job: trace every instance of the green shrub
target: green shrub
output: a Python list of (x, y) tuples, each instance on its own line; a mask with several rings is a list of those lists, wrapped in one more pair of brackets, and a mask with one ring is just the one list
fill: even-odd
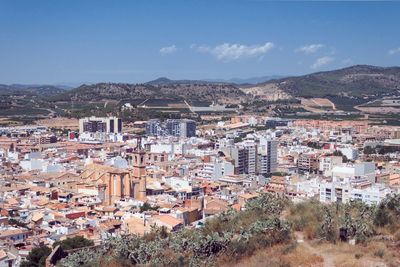
[(26, 261), (21, 262), (21, 267), (33, 267), (31, 266), (38, 267), (44, 267), (46, 258), (50, 255), (51, 251), (52, 250), (48, 247), (43, 245), (42, 246), (34, 248), (32, 250), (28, 255), (26, 259)]
[(94, 242), (85, 238), (82, 236), (76, 236), (72, 238), (68, 238), (64, 240), (55, 242), (53, 245), (53, 248), (57, 246), (58, 245), (60, 245), (63, 250), (68, 250), (86, 247), (93, 246), (94, 244)]

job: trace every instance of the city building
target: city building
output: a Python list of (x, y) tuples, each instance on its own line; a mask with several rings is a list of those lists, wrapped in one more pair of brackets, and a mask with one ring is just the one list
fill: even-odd
[(297, 166), (299, 171), (312, 172), (317, 172), (319, 168), (318, 156), (314, 153), (304, 153), (300, 154), (297, 162)]
[(277, 157), (278, 141), (269, 139), (261, 138), (260, 141), (258, 152), (258, 160), (257, 173), (260, 174), (264, 175), (272, 173), (277, 171), (278, 162), (277, 161)]
[(146, 134), (149, 136), (172, 136), (182, 138), (188, 138), (196, 136), (196, 122), (192, 120), (184, 119), (168, 119), (162, 123), (160, 119), (152, 119), (147, 122), (146, 129)]
[(79, 119), (79, 132), (82, 133), (86, 132), (91, 133), (95, 133), (99, 132), (104, 133), (122, 133), (122, 121), (120, 118), (114, 117), (97, 117), (91, 116), (93, 117), (87, 117)]

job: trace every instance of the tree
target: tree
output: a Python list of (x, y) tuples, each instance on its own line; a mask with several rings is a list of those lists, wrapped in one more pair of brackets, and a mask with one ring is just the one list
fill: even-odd
[(46, 258), (49, 256), (52, 250), (48, 247), (43, 245), (42, 246), (34, 248), (28, 255), (26, 259), (26, 261), (21, 262), (21, 267), (44, 267)]
[(152, 211), (150, 210), (156, 211), (161, 207), (157, 206), (154, 207), (152, 206), (147, 202), (145, 202), (140, 208), (140, 212), (142, 213), (146, 211)]
[(331, 210), (327, 207), (324, 207), (324, 212), (322, 226), (321, 224), (322, 235), (327, 241), (334, 242), (336, 241), (336, 236), (335, 231), (334, 222)]
[(386, 225), (390, 222), (389, 212), (387, 211), (386, 206), (385, 204), (381, 203), (377, 208), (376, 213), (375, 211), (374, 224), (377, 226), (382, 227)]
[(60, 245), (63, 250), (68, 250), (85, 247), (92, 246), (94, 245), (94, 242), (85, 238), (82, 236), (76, 236), (72, 238), (68, 238), (64, 240), (55, 242), (53, 245), (53, 248), (57, 246), (58, 245)]

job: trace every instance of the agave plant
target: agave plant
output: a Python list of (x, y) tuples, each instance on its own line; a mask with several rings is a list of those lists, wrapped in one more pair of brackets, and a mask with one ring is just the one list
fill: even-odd
[(85, 249), (78, 252), (70, 254), (65, 258), (61, 260), (59, 264), (60, 266), (69, 267), (75, 267), (84, 265), (89, 264), (97, 259), (98, 259), (103, 255), (105, 251), (101, 249), (96, 251), (94, 250)]
[(321, 224), (322, 236), (328, 241), (335, 241), (336, 237), (335, 233), (333, 217), (331, 211), (328, 207), (325, 206), (323, 209), (324, 212), (322, 226)]
[(287, 198), (279, 195), (268, 193), (262, 193), (260, 196), (247, 202), (245, 208), (246, 206), (246, 209), (258, 211), (269, 214), (274, 215), (278, 215), (281, 213), (287, 202)]

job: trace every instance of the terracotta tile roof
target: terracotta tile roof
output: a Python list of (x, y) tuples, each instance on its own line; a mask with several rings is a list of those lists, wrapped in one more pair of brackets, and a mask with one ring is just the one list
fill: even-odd
[(175, 227), (181, 224), (182, 224), (181, 220), (175, 218), (169, 215), (157, 215), (153, 217), (152, 218), (152, 219), (157, 221), (157, 220), (172, 227)]
[(236, 204), (232, 205), (232, 208), (238, 211), (242, 210), (241, 209), (241, 205), (239, 204)]

